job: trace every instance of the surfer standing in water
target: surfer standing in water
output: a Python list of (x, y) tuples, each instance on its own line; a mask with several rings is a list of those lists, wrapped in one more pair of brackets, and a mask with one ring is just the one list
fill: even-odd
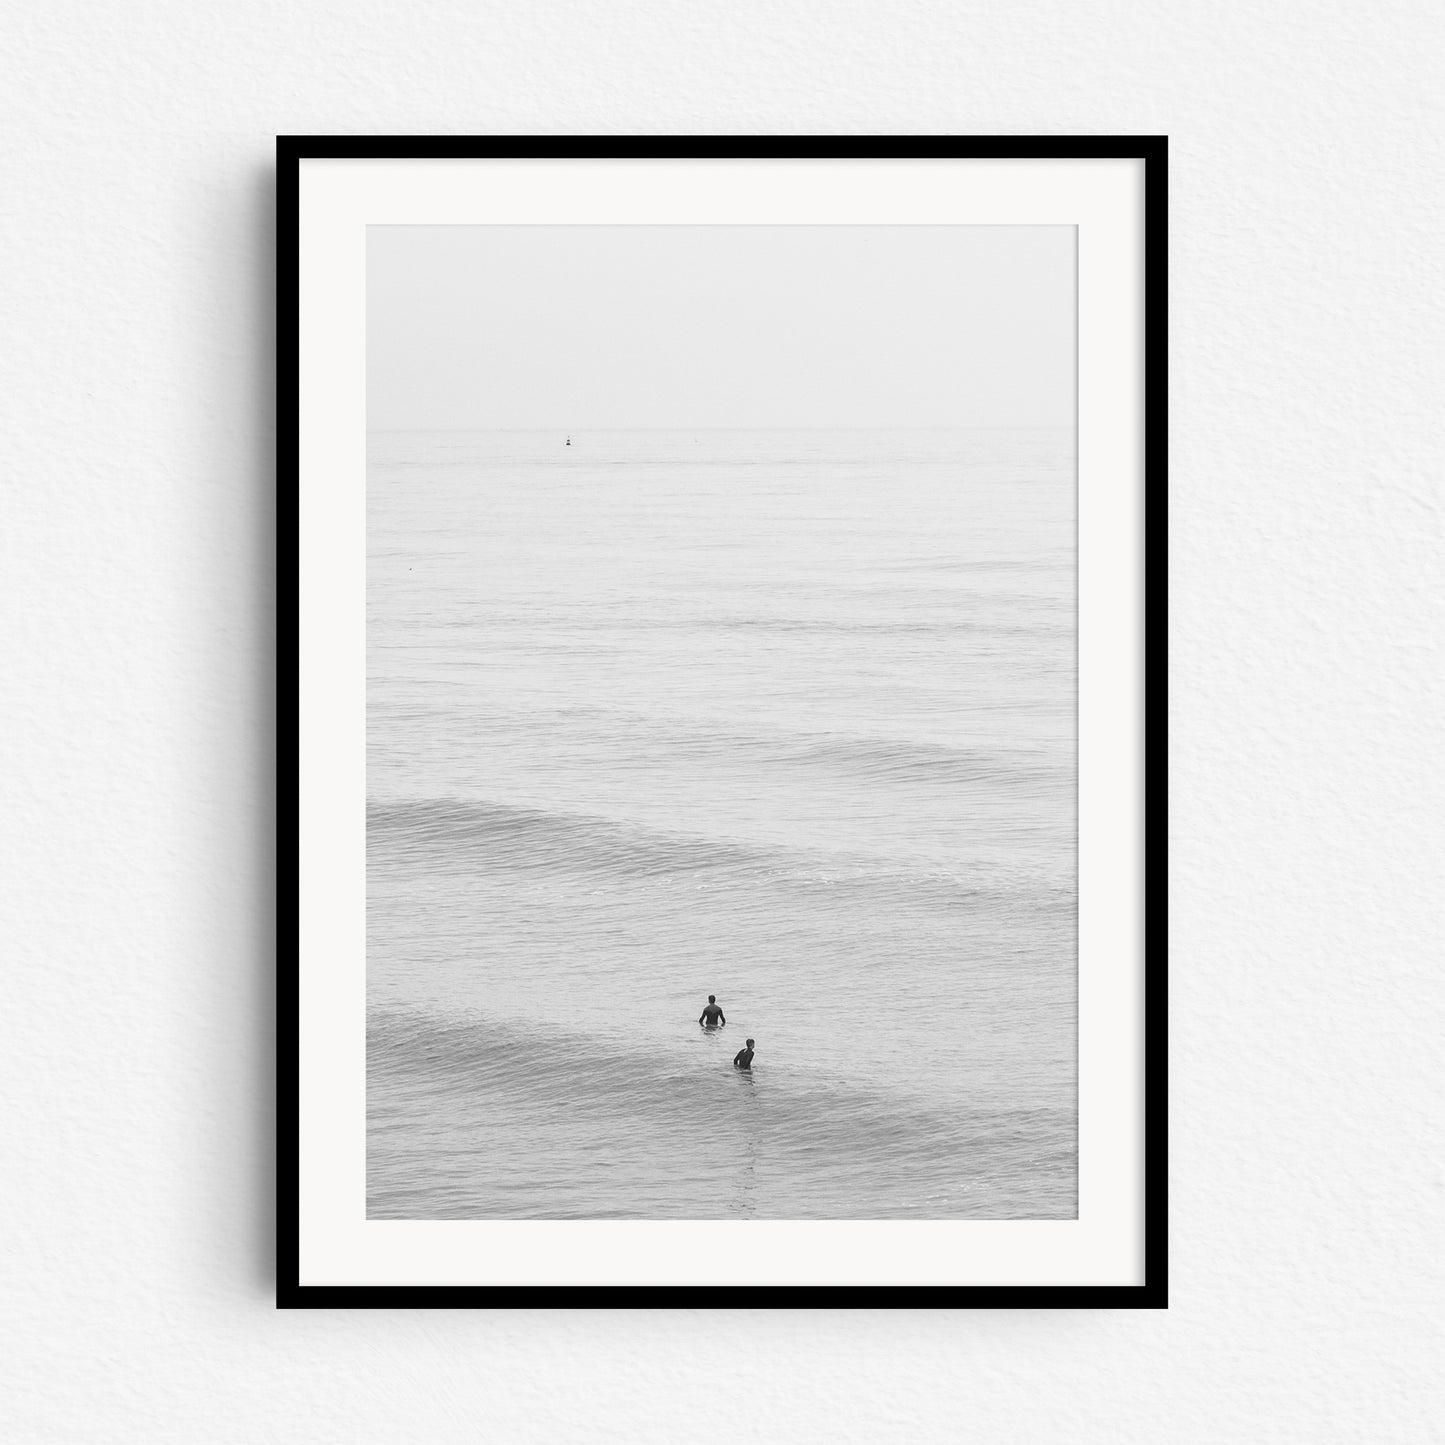
[(726, 1020), (722, 1010), (716, 1003), (715, 995), (708, 995), (708, 1002), (698, 1020), (699, 1024), (706, 1028), (725, 1026)]
[(754, 1056), (754, 1040), (750, 1038), (745, 1041), (745, 1047), (737, 1053), (733, 1061), (734, 1068), (750, 1071), (752, 1060)]

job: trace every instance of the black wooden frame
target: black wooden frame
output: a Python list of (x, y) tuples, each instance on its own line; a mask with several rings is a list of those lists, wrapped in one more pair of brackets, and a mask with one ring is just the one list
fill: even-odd
[[(277, 1302), (279, 1307), (791, 1307), (1004, 1307), (1027, 1308), (1167, 1307), (1167, 978), (1165, 742), (1166, 737), (1167, 405), (1167, 138), (1162, 136), (758, 137), (286, 136), (277, 138), (278, 705), (277, 1114)], [(299, 386), (298, 353), (300, 167), (304, 159), (543, 158), (594, 159), (965, 159), (1050, 160), (1138, 159), (1144, 162), (1144, 453), (1146, 478), (1144, 636), (1145, 829), (1144, 1170), (1144, 1283), (1139, 1285), (895, 1286), (448, 1286), (302, 1285), (299, 1276), (299, 786)]]

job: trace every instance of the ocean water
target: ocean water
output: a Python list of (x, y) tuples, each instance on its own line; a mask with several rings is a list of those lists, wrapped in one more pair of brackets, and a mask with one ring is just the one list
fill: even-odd
[[(368, 468), (368, 1216), (375, 1218), (1073, 1218), (1076, 1212), (1075, 478), (1071, 432), (576, 432), (373, 433)], [(728, 1023), (710, 1034), (695, 1022), (711, 992)], [(746, 1036), (757, 1040), (752, 1074), (730, 1067)]]

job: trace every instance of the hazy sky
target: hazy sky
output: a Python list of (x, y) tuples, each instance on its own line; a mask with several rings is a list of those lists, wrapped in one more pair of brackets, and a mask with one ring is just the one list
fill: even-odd
[(368, 232), (368, 424), (375, 428), (826, 427), (1071, 425), (1075, 413), (1075, 235), (1073, 227), (381, 226)]

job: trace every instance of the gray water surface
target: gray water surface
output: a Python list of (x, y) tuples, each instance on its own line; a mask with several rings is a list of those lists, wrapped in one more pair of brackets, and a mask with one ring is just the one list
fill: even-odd
[[(368, 1213), (371, 1218), (600, 1217), (1071, 1218), (1076, 1213), (1075, 498), (1071, 432), (574, 432), (372, 433), (368, 469)], [(729, 1024), (711, 1035), (694, 1022), (713, 992)], [(751, 1077), (729, 1063), (747, 1035), (758, 1041)]]

